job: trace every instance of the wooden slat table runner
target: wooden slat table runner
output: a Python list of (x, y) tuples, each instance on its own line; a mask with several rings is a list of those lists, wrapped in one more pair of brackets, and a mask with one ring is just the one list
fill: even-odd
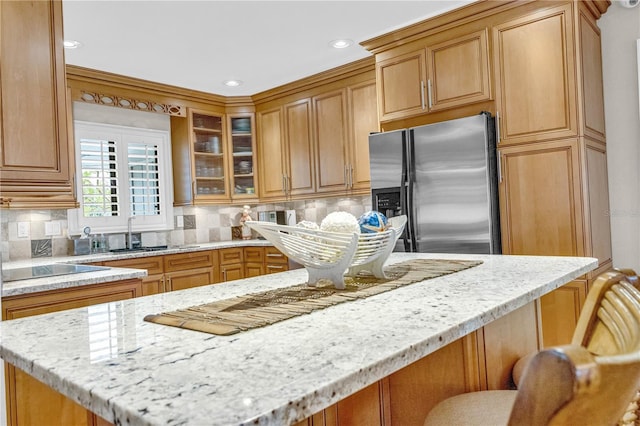
[(396, 264), (385, 269), (385, 273), (390, 279), (378, 279), (372, 276), (345, 277), (345, 289), (339, 291), (329, 282), (321, 282), (312, 288), (305, 283), (279, 289), (246, 295), (220, 301), (213, 302), (165, 313), (146, 315), (145, 321), (220, 335), (229, 335), (254, 328), (260, 327), (341, 303), (378, 294), (421, 281), (453, 273), (479, 265), (482, 261), (447, 260), (439, 259), (417, 259)]

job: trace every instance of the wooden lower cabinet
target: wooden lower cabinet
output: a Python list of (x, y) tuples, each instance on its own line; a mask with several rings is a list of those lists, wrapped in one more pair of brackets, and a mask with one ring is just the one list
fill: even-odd
[(152, 256), (150, 257), (128, 259), (124, 259), (102, 262), (101, 265), (111, 267), (117, 267), (139, 269), (146, 269), (148, 274), (147, 276), (142, 278), (142, 295), (144, 296), (161, 293), (165, 291), (164, 270), (163, 256)]
[[(73, 401), (13, 366), (5, 363), (7, 402), (7, 421), (9, 426), (36, 425), (60, 426), (75, 425), (95, 425), (99, 420), (95, 415)], [(135, 279), (103, 284), (99, 284), (86, 287), (57, 290), (21, 296), (2, 298), (2, 319), (8, 320), (69, 309), (133, 298), (142, 295), (142, 284), (140, 279)]]
[(265, 267), (263, 263), (247, 262), (249, 263), (245, 263), (244, 268), (244, 277), (247, 278), (264, 275), (265, 273)]
[(318, 413), (297, 423), (296, 426), (381, 425), (421, 426), (428, 412), (439, 402), (449, 397), (470, 391), (512, 388), (511, 369), (519, 358), (540, 348), (541, 335), (539, 329), (540, 310), (538, 301), (532, 302), (517, 310), (409, 365)]
[(218, 282), (212, 266), (202, 268), (190, 269), (185, 271), (169, 272), (164, 274), (165, 291), (173, 291), (180, 290), (207, 285)]
[(244, 263), (244, 277), (247, 278), (256, 276), (260, 276), (265, 274), (264, 255), (264, 251), (265, 251), (263, 247), (246, 247), (243, 249)]
[(540, 298), (541, 300), (542, 324), (544, 343), (545, 347), (570, 343), (583, 305), (588, 291), (586, 281), (573, 281)]
[(245, 277), (244, 273), (245, 267), (243, 263), (233, 263), (235, 264), (220, 265), (220, 281), (223, 282), (231, 281), (241, 279)]
[(265, 247), (265, 256), (264, 260), (265, 274), (277, 273), (289, 270), (288, 263), (288, 258), (281, 252), (277, 248), (273, 247)]
[(220, 266), (220, 281), (225, 282), (244, 278), (244, 248), (240, 247), (235, 247), (233, 248), (225, 248), (219, 250)]

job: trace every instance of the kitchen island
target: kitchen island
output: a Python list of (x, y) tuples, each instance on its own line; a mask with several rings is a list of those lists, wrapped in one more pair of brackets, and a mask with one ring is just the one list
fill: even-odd
[[(598, 261), (592, 258), (421, 254), (393, 253), (388, 264), (416, 258), (480, 260), (484, 263), (467, 270), (417, 283), (363, 299), (345, 303), (263, 327), (228, 336), (219, 336), (146, 322), (144, 316), (252, 293), (296, 285), (306, 280), (306, 270), (299, 270), (50, 314), (0, 323), (0, 357), (113, 423), (142, 425), (153, 424), (231, 425), (236, 424), (290, 424), (308, 417), (472, 333), (503, 319), (536, 301), (543, 295), (596, 267)], [(108, 333), (104, 333), (104, 324), (92, 325), (92, 315), (97, 310), (108, 311)], [(529, 327), (537, 328), (534, 317)]]

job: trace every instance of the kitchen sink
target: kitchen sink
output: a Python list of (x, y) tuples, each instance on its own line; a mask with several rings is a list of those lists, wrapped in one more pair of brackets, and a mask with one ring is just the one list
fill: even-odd
[(119, 253), (138, 252), (158, 251), (163, 250), (165, 250), (169, 247), (166, 245), (162, 245), (160, 246), (148, 246), (128, 248), (111, 249), (110, 252), (115, 254)]

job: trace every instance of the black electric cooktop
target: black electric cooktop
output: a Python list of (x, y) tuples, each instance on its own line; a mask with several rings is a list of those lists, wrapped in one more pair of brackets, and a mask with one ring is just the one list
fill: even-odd
[(2, 279), (4, 283), (9, 282), (37, 278), (41, 278), (54, 276), (96, 271), (110, 269), (106, 267), (82, 265), (64, 264), (51, 264), (49, 265), (44, 265), (11, 269), (2, 271)]

